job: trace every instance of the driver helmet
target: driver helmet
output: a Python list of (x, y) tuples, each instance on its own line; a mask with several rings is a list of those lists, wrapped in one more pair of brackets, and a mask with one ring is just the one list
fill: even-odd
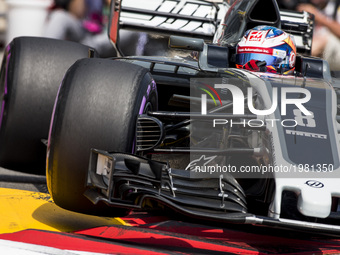
[(277, 28), (270, 26), (258, 26), (247, 31), (236, 47), (236, 67), (256, 71), (261, 71), (285, 74), (290, 74), (295, 70), (296, 50), (295, 40), (293, 36)]

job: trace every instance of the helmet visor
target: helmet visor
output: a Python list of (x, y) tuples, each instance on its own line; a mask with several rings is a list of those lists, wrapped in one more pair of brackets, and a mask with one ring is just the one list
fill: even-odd
[(266, 61), (266, 65), (269, 66), (279, 67), (279, 66), (283, 59), (279, 57), (266, 54), (252, 53), (238, 53), (240, 54), (236, 54), (236, 63), (240, 65), (244, 65), (245, 64), (251, 60), (253, 60)]

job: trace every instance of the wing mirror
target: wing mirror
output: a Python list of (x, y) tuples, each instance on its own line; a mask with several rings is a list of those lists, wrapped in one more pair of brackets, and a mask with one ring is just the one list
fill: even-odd
[(180, 49), (184, 50), (197, 51), (199, 56), (198, 61), (199, 68), (204, 71), (210, 71), (215, 72), (219, 70), (217, 69), (225, 68), (229, 67), (229, 47), (223, 47), (215, 45), (206, 44), (203, 39), (185, 37), (177, 36), (170, 36), (169, 43), (169, 47), (172, 48)]
[(187, 50), (196, 51), (202, 52), (204, 49), (204, 44), (205, 44), (203, 39), (193, 38), (178, 36), (170, 36), (169, 41), (169, 47), (171, 48)]

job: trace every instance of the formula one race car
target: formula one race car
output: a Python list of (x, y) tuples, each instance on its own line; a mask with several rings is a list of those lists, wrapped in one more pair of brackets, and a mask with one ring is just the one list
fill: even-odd
[[(88, 214), (116, 216), (126, 215), (132, 210), (149, 210), (169, 208), (191, 217), (227, 223), (241, 223), (272, 226), (339, 234), (338, 217), (340, 150), (337, 116), (337, 83), (332, 77), (327, 62), (309, 56), (313, 29), (313, 18), (307, 13), (280, 11), (275, 0), (235, 0), (231, 6), (223, 4), (227, 11), (223, 20), (218, 21), (219, 5), (205, 1), (167, 1), (149, 0), (149, 9), (130, 0), (112, 1), (109, 36), (120, 52), (119, 39), (121, 29), (151, 32), (161, 36), (171, 34), (169, 44), (172, 50), (162, 57), (135, 56), (106, 59), (97, 58), (96, 51), (83, 45), (40, 38), (17, 38), (6, 49), (1, 75), (2, 113), (0, 135), (0, 164), (13, 169), (37, 171), (42, 168), (44, 151), (42, 140), (47, 147), (47, 180), (49, 190), (56, 204), (66, 209)], [(265, 39), (283, 36), (288, 48), (274, 48), (265, 53), (264, 47), (253, 46)], [(266, 60), (242, 62), (248, 52), (253, 54), (266, 53)], [(286, 61), (274, 69), (267, 64), (270, 59)], [(51, 100), (57, 94), (48, 135)], [(147, 47), (143, 38), (136, 47)], [(53, 85), (64, 76), (60, 87)], [(180, 56), (172, 56), (175, 49)], [(252, 40), (252, 45), (241, 44)], [(291, 36), (295, 37), (296, 47)], [(141, 38), (145, 35), (138, 31)]]

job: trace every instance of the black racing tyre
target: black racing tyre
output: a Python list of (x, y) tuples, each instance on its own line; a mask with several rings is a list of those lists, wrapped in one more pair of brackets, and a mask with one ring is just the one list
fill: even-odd
[(20, 37), (15, 39), (6, 47), (1, 68), (0, 85), (1, 106), (0, 117), (0, 166), (11, 169), (39, 174), (45, 174), (46, 168), (46, 146), (42, 143), (41, 139), (47, 139), (50, 121), (54, 103), (58, 90), (60, 84), (67, 69), (77, 60), (81, 58), (85, 58), (89, 56), (89, 47), (77, 43), (45, 38), (31, 37)]
[(101, 59), (84, 59), (76, 62), (68, 71), (60, 88), (56, 102), (50, 130), (47, 161), (47, 180), (48, 188), (55, 203), (62, 208), (87, 214), (117, 216), (125, 215), (130, 211), (123, 209), (110, 207), (103, 203), (92, 204), (84, 195), (90, 152), (91, 148), (109, 151), (134, 153), (135, 129), (137, 115), (146, 110), (157, 110), (157, 96), (156, 87), (150, 73), (142, 67), (129, 63), (115, 60)]

